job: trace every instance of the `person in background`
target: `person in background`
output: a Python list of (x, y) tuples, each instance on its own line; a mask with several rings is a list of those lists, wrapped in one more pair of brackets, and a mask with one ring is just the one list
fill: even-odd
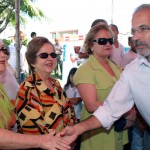
[(37, 36), (36, 32), (31, 32), (31, 38), (35, 38)]
[(123, 59), (122, 61), (124, 53), (124, 47), (123, 46), (118, 40), (119, 31), (117, 26), (114, 24), (110, 24), (109, 26), (112, 31), (113, 31), (114, 37), (114, 42), (112, 51), (109, 58), (120, 67), (121, 67), (121, 70), (123, 68), (122, 63)]
[(7, 58), (6, 65), (9, 71), (16, 77), (16, 70), (14, 69), (13, 68), (9, 63), (8, 60), (10, 56), (10, 51), (9, 51), (7, 46), (7, 49), (5, 45), (4, 47), (4, 43), (2, 39), (0, 39), (0, 47), (4, 49), (6, 52)]
[(10, 100), (14, 101), (16, 97), (19, 87), (19, 86), (14, 76), (13, 77), (13, 73), (12, 71), (8, 66), (7, 61), (10, 53), (9, 52), (8, 47), (7, 49), (3, 42), (4, 41), (0, 39), (0, 48), (3, 55), (1, 58), (1, 59), (4, 59), (0, 61), (4, 61), (4, 65), (3, 62), (1, 65), (3, 69), (0, 72), (0, 82), (2, 83), (6, 93), (7, 93), (8, 96)]
[[(87, 131), (95, 129), (101, 127), (103, 127), (107, 129), (111, 128), (112, 124), (118, 119), (125, 113), (130, 110), (133, 106), (135, 104), (139, 112), (148, 125), (149, 128), (150, 122), (149, 116), (150, 112), (150, 91), (149, 93), (150, 85), (150, 39), (150, 4), (142, 4), (136, 8), (133, 14), (132, 19), (132, 27), (131, 31), (133, 36), (132, 35), (132, 40), (134, 44), (136, 50), (139, 55), (136, 59), (126, 66), (120, 78), (114, 86), (110, 93), (104, 102), (102, 106), (99, 106), (97, 110), (87, 119), (76, 125), (72, 127), (68, 127), (62, 131), (61, 136), (64, 136), (65, 139), (70, 142), (70, 143), (76, 139), (78, 135), (82, 134)], [(149, 149), (149, 144), (144, 143)]]
[(72, 125), (75, 123), (76, 119), (74, 114), (74, 110), (68, 98), (64, 95), (63, 90), (59, 82), (55, 79), (50, 76), (56, 65), (57, 59), (56, 60), (57, 54), (55, 53), (55, 49), (53, 45), (47, 38), (43, 37), (35, 37), (28, 43), (27, 47), (26, 58), (32, 72), (32, 74), (28, 77), (27, 77), (25, 81), (21, 83), (17, 96), (15, 106), (15, 110), (17, 118), (18, 132), (25, 134), (45, 134), (50, 133), (55, 128), (57, 134), (59, 132), (68, 125)]
[[(89, 56), (86, 51), (84, 47), (85, 46), (82, 46), (79, 51), (78, 57), (81, 59), (83, 59), (85, 60), (81, 63), (84, 63), (89, 57)], [(96, 21), (95, 19), (91, 25), (91, 28), (98, 24), (104, 24), (108, 25), (107, 21), (103, 19), (96, 19)]]
[(25, 135), (16, 133), (11, 131), (11, 130), (15, 123), (16, 117), (15, 119), (14, 110), (14, 101), (16, 97), (19, 86), (17, 83), (15, 78), (8, 69), (6, 65), (8, 50), (5, 46), (2, 40), (0, 40), (0, 67), (0, 149), (19, 149), (36, 148), (40, 148), (44, 149), (53, 150), (56, 148), (62, 150), (69, 150), (70, 148), (71, 147), (67, 146), (68, 143), (64, 140), (59, 137), (54, 136), (55, 132), (55, 131), (46, 135)]
[[(146, 131), (148, 127), (147, 123), (145, 121), (138, 111), (137, 109), (137, 116), (135, 122), (133, 126), (129, 131), (130, 141), (130, 149), (133, 150), (149, 150), (145, 148), (148, 147), (150, 141), (148, 141), (147, 145), (144, 144), (147, 139), (148, 139), (147, 136), (143, 135), (148, 131)], [(149, 136), (150, 138), (150, 133)]]
[[(77, 120), (76, 123), (79, 123), (80, 121), (80, 117), (82, 109), (82, 105), (83, 106), (81, 98), (77, 88), (75, 86), (73, 82), (73, 78), (75, 73), (76, 73), (77, 69), (75, 66), (73, 69), (72, 67), (70, 71), (69, 72), (69, 73), (66, 84), (64, 86), (64, 90), (71, 103), (72, 103), (75, 111), (75, 115)], [(76, 141), (76, 145), (74, 149), (75, 150), (79, 150), (80, 148), (80, 136)]]
[[(74, 83), (79, 91), (79, 92), (84, 103), (83, 108), (83, 110), (81, 114), (81, 120), (88, 118), (101, 104), (102, 106), (105, 99), (108, 95), (113, 86), (117, 81), (119, 78), (121, 73), (121, 69), (108, 59), (109, 56), (111, 52), (113, 43), (113, 34), (107, 25), (102, 24), (98, 24), (91, 28), (91, 29), (88, 33), (84, 42), (84, 46), (86, 50), (89, 55), (89, 59), (83, 64), (80, 66), (74, 76)], [(114, 131), (114, 130), (113, 126), (108, 132), (106, 129), (98, 129), (87, 132), (86, 133), (81, 135), (81, 150), (97, 150), (101, 149), (106, 150), (110, 149), (113, 150), (123, 150), (123, 146), (128, 142), (128, 139), (127, 130), (123, 131), (126, 127), (127, 123), (122, 130), (122, 131), (118, 132)], [(129, 115), (125, 116), (126, 120), (128, 119)]]
[[(21, 72), (19, 73), (26, 74), (27, 72), (27, 75), (29, 71), (28, 66), (26, 62), (25, 54), (27, 49), (26, 46), (23, 45), (24, 40), (25, 36), (23, 32), (21, 30), (20, 33), (20, 46), (21, 44), (20, 49), (20, 66)], [(16, 44), (15, 42), (9, 45), (10, 57), (8, 61), (16, 72), (18, 72), (18, 61), (16, 56), (17, 56)], [(16, 36), (15, 34), (14, 39), (15, 41)], [(21, 82), (24, 80), (23, 78)]]
[[(62, 46), (60, 44), (58, 39), (55, 39), (55, 45), (54, 43), (55, 51), (56, 55), (57, 53), (57, 62), (56, 67), (54, 71), (56, 76), (58, 75), (62, 75), (62, 62), (63, 64), (62, 60), (61, 56), (62, 58), (62, 54), (63, 50), (62, 52)], [(59, 72), (60, 69), (60, 74)]]
[(0, 40), (0, 74), (0, 115), (1, 113), (0, 122), (0, 128), (12, 129), (15, 123), (16, 119), (15, 120), (15, 115), (13, 111), (13, 107), (14, 101), (16, 97), (19, 87), (19, 86), (16, 81), (15, 77), (13, 76), (9, 70), (6, 65), (7, 60), (8, 50), (5, 46), (3, 42), (3, 40)]
[(69, 73), (66, 84), (64, 86), (64, 90), (66, 94), (66, 95), (70, 100), (70, 101), (73, 105), (75, 112), (76, 117), (77, 119), (77, 123), (80, 122), (80, 116), (82, 108), (82, 101), (79, 93), (77, 88), (75, 86), (73, 82), (73, 79), (75, 72), (76, 74), (77, 68), (75, 67), (73, 68), (69, 71)]
[(127, 64), (128, 64), (133, 60), (138, 57), (138, 53), (137, 55), (136, 50), (134, 46), (132, 41), (132, 37), (128, 37), (128, 44), (130, 47), (129, 51), (123, 55), (122, 60), (122, 68), (124, 69)]

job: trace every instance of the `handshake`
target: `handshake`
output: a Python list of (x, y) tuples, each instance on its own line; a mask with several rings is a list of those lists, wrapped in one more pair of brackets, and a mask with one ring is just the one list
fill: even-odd
[(77, 126), (78, 126), (77, 124), (73, 126), (68, 126), (65, 128), (60, 132), (55, 135), (54, 133), (55, 136), (52, 137), (54, 137), (56, 146), (51, 150), (55, 150), (55, 148), (59, 150), (73, 150), (75, 145), (74, 141), (75, 141), (78, 136), (80, 135), (79, 130), (77, 130)]

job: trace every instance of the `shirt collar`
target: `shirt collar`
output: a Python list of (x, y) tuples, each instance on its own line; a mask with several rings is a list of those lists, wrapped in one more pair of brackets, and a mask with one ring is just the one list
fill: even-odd
[[(29, 81), (25, 82), (25, 86), (31, 87), (35, 87), (35, 85), (40, 92), (41, 92), (46, 90), (47, 88), (47, 86), (46, 85), (40, 77), (35, 71), (33, 74), (34, 75), (31, 75), (27, 80)], [(49, 78), (49, 79), (53, 86), (56, 86), (59, 90), (60, 88), (60, 86), (59, 81), (55, 80), (56, 79)]]
[(142, 56), (140, 56), (138, 57), (139, 61), (139, 67), (143, 65), (148, 66), (146, 67), (150, 67), (150, 62), (148, 62), (146, 58)]
[[(89, 60), (94, 70), (95, 69), (103, 69), (103, 68), (99, 63), (96, 58), (92, 55), (90, 55), (89, 58)], [(109, 65), (117, 68), (120, 69), (117, 65), (113, 65), (113, 61), (112, 63), (108, 58), (107, 61), (109, 64)]]

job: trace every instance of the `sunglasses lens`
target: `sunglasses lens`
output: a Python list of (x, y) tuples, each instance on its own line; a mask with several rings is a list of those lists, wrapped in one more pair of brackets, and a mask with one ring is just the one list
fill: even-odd
[(0, 52), (1, 50), (4, 54), (8, 55), (9, 53), (7, 49), (3, 47), (0, 49)]
[(108, 42), (111, 44), (109, 45), (113, 45), (113, 43), (114, 43), (112, 38), (111, 38), (109, 40), (108, 38)]
[(49, 53), (42, 53), (38, 56), (43, 59), (49, 58), (48, 57), (48, 55), (49, 55), (53, 58), (56, 58), (57, 56), (57, 54), (53, 52), (49, 54), (48, 54)]
[(53, 52), (51, 54), (50, 52), (50, 56), (53, 58), (56, 58), (57, 56), (57, 54)]
[(44, 59), (47, 58), (48, 58), (48, 53), (41, 53), (39, 56), (39, 57)]
[(98, 44), (101, 45), (105, 45), (107, 43), (107, 39), (105, 38), (99, 38), (98, 40)]
[(113, 43), (113, 38), (107, 38), (109, 39), (105, 38), (98, 38), (97, 42), (98, 42), (99, 45), (106, 45), (107, 43), (108, 41), (111, 46)]

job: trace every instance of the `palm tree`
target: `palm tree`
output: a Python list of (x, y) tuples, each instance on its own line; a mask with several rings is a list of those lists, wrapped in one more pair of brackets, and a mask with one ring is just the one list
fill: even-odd
[[(15, 17), (15, 0), (1, 0), (0, 3), (0, 33), (4, 31), (8, 25), (16, 26), (14, 25), (16, 24)], [(35, 18), (39, 20), (43, 19), (41, 18), (46, 18), (43, 12), (38, 8), (34, 5), (34, 1), (36, 0), (20, 0), (20, 24), (21, 24), (25, 25), (26, 23), (26, 16), (29, 16), (31, 18)]]

